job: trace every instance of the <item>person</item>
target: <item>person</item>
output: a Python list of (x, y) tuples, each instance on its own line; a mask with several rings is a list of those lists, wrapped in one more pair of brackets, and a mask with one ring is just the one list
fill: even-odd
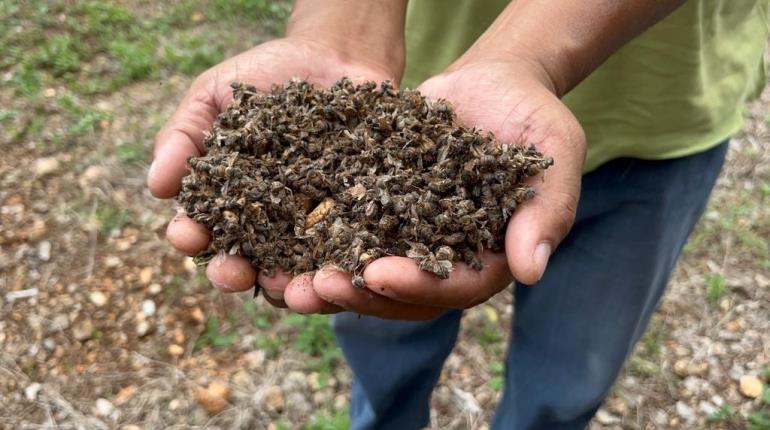
[[(345, 75), (357, 80), (391, 81), (418, 87), (426, 96), (450, 100), (463, 122), (495, 133), (500, 141), (534, 145), (556, 161), (543, 180), (535, 181), (536, 197), (519, 208), (507, 226), (504, 254), (484, 253), (484, 269), (478, 272), (458, 263), (446, 281), (420, 271), (410, 259), (386, 256), (371, 263), (363, 273), (368, 289), (352, 288), (350, 275), (326, 268), (292, 278), (280, 271), (270, 278), (238, 256), (217, 257), (208, 265), (207, 276), (222, 291), (244, 291), (259, 282), (269, 303), (303, 313), (336, 313), (334, 331), (354, 374), (351, 399), (352, 428), (416, 429), (428, 424), (429, 399), (444, 360), (456, 341), (462, 310), (484, 302), (517, 280), (512, 335), (507, 355), (504, 393), (491, 426), (496, 429), (584, 429), (601, 403), (654, 310), (685, 241), (702, 212), (723, 163), (729, 136), (740, 129), (743, 107), (764, 85), (763, 56), (767, 34), (768, 3), (760, 0), (691, 0), (651, 1), (570, 0), (551, 2), (532, 0), (422, 0), (409, 3), (404, 0), (296, 0), (285, 37), (269, 41), (217, 65), (197, 78), (175, 112), (158, 134), (147, 184), (155, 197), (172, 198), (179, 191), (188, 156), (202, 154), (202, 136), (231, 99), (230, 81), (245, 81), (262, 89), (298, 77), (326, 86)], [(193, 255), (206, 247), (209, 237), (207, 230), (180, 213), (168, 227), (167, 238), (180, 251)]]

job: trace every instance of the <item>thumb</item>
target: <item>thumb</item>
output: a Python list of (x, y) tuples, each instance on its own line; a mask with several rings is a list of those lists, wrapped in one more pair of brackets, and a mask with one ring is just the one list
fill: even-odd
[(210, 128), (219, 112), (216, 91), (216, 80), (207, 78), (205, 73), (195, 81), (173, 115), (155, 137), (154, 152), (154, 158), (149, 170), (147, 181), (148, 187), (154, 196), (160, 198), (171, 198), (180, 192), (182, 178), (188, 174), (187, 159), (191, 156), (199, 156), (203, 154), (203, 143), (204, 131)]
[(505, 239), (505, 249), (509, 267), (515, 279), (524, 284), (531, 285), (540, 280), (546, 268), (550, 255), (566, 235), (574, 222), (579, 198), (581, 175), (583, 160), (582, 151), (573, 151), (563, 148), (561, 154), (552, 152), (556, 163), (545, 172), (543, 177), (534, 177), (536, 193), (533, 199), (523, 203), (514, 213), (507, 227)]

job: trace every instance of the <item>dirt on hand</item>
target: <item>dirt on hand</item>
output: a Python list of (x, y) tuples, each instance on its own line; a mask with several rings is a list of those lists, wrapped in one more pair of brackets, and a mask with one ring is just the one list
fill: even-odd
[(209, 248), (199, 257), (203, 261), (220, 252), (245, 256), (256, 267), (271, 273), (277, 266), (296, 274), (331, 264), (354, 274), (354, 285), (364, 286), (360, 275), (368, 262), (386, 255), (406, 256), (415, 259), (421, 268), (446, 279), (456, 261), (481, 269), (479, 254), (484, 250), (501, 251), (507, 222), (519, 204), (535, 195), (525, 180), (544, 171), (554, 162), (533, 149), (496, 142), (493, 134), (458, 125), (452, 108), (446, 101), (430, 101), (414, 90), (396, 90), (389, 82), (354, 84), (345, 77), (329, 88), (318, 88), (305, 81), (292, 81), (263, 93), (248, 85), (234, 83), (234, 101), (219, 117), (205, 139), (206, 156), (189, 159), (191, 174), (185, 178), (178, 200), (191, 218), (207, 227), (213, 235)]

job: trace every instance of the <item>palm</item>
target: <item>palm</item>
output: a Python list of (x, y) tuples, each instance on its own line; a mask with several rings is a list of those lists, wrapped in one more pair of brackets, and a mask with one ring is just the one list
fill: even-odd
[(303, 79), (321, 85), (330, 85), (344, 75), (354, 80), (373, 80), (378, 81), (395, 79), (386, 72), (361, 64), (343, 61), (337, 52), (322, 45), (311, 41), (296, 39), (278, 39), (260, 45), (227, 60), (204, 73), (198, 80), (210, 90), (212, 101), (220, 111), (224, 110), (232, 97), (231, 81), (241, 81), (254, 85), (260, 89), (267, 89), (274, 84), (280, 84), (294, 78)]

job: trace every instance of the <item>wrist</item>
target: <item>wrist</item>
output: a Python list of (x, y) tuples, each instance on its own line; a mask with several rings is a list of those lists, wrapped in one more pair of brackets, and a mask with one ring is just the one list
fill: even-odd
[(287, 29), (287, 37), (299, 39), (309, 43), (325, 47), (336, 56), (335, 60), (344, 64), (353, 64), (375, 70), (397, 83), (401, 79), (405, 63), (405, 43), (404, 32), (405, 0), (360, 2), (356, 1), (351, 4), (344, 0), (298, 0), (290, 17)]

